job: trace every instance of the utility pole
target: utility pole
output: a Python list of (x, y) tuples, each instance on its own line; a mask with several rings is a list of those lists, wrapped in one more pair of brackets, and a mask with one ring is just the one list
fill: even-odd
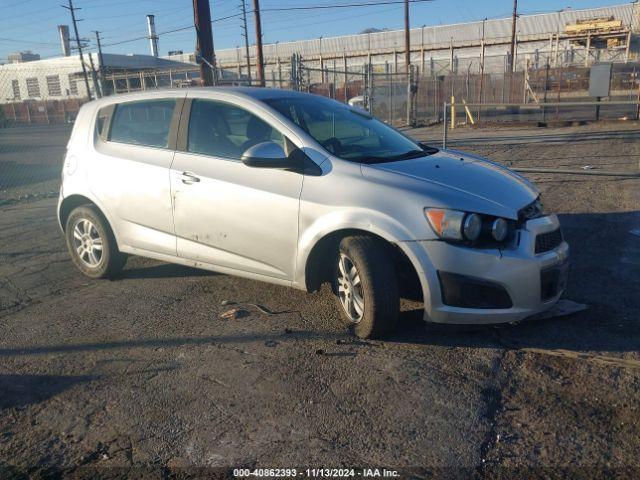
[(411, 61), (410, 60), (410, 39), (409, 16), (409, 0), (404, 0), (404, 13), (405, 35), (405, 71), (407, 75), (409, 74)]
[(97, 98), (101, 98), (102, 97), (101, 88), (99, 84), (93, 60), (92, 54), (88, 52), (88, 57), (90, 65), (91, 70), (91, 74), (94, 87), (94, 90)]
[(194, 22), (197, 36), (196, 49), (197, 60), (200, 65), (200, 81), (202, 86), (211, 86), (216, 84), (217, 76), (213, 43), (211, 18), (209, 0), (193, 0)]
[(247, 67), (247, 72), (249, 83), (251, 85), (251, 61), (249, 47), (248, 31), (247, 26), (246, 5), (245, 0), (241, 0), (242, 17), (243, 27), (243, 34), (245, 41), (245, 51)]
[(98, 50), (99, 68), (100, 86), (104, 96), (105, 74), (105, 66), (101, 46), (100, 31), (94, 31), (96, 38), (96, 42)]
[(256, 33), (256, 55), (258, 86), (263, 87), (265, 86), (264, 71), (261, 27), (260, 14), (259, 0), (253, 0), (254, 10), (254, 18)]
[(105, 64), (104, 63), (101, 46), (100, 32), (98, 31), (94, 31), (94, 32), (96, 36), (96, 42), (98, 50), (98, 54), (101, 67)]
[(62, 6), (70, 11), (72, 19), (77, 47), (79, 53), (79, 57), (82, 68), (87, 95), (88, 99), (92, 100), (89, 83), (87, 71), (84, 61), (82, 50), (81, 43), (79, 36), (77, 25), (78, 20), (76, 18), (75, 14), (75, 10), (80, 10), (73, 7), (72, 0), (68, 0), (68, 6)]
[(511, 46), (510, 49), (510, 60), (509, 64), (511, 73), (515, 70), (515, 61), (514, 63), (515, 57), (516, 33), (517, 11), (517, 0), (514, 1), (512, 20)]

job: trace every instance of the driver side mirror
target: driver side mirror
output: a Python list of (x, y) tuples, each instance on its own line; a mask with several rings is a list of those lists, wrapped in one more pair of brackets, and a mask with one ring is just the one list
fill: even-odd
[(290, 160), (282, 147), (276, 143), (271, 141), (267, 141), (255, 145), (246, 150), (241, 157), (241, 161), (246, 165), (250, 167), (257, 168), (286, 169), (292, 166)]

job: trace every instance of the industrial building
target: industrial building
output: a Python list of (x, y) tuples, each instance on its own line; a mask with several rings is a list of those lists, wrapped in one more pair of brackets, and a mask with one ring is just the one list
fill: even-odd
[[(0, 103), (25, 100), (55, 100), (87, 98), (87, 92), (81, 63), (77, 54), (66, 57), (59, 57), (33, 61), (0, 65)], [(142, 71), (157, 70), (192, 68), (194, 66), (179, 62), (146, 55), (133, 55), (105, 54), (101, 56), (95, 53), (84, 55), (86, 67), (89, 72), (89, 87), (92, 97), (96, 97), (96, 90), (100, 90), (100, 83), (111, 75), (124, 71), (131, 73)], [(91, 71), (91, 63), (94, 67), (95, 75)]]
[[(552, 65), (590, 64), (599, 61), (623, 62), (638, 59), (639, 46), (636, 36), (640, 31), (640, 3), (634, 2), (614, 6), (586, 9), (567, 9), (557, 12), (519, 16), (517, 21), (515, 70), (523, 70), (527, 64), (538, 66), (548, 58)], [(512, 21), (510, 17), (458, 24), (412, 28), (410, 32), (411, 62), (422, 75), (440, 75), (479, 67), (480, 58), (484, 57), (484, 72), (489, 73), (503, 72), (509, 63)], [(276, 74), (279, 65), (287, 63), (293, 54), (301, 55), (307, 65), (314, 64), (319, 67), (333, 67), (334, 63), (340, 68), (358, 69), (370, 61), (379, 70), (402, 71), (404, 67), (404, 30), (386, 31), (267, 44), (263, 45), (266, 77)], [(244, 78), (247, 74), (244, 48), (216, 50), (217, 65), (222, 69), (237, 72)], [(165, 57), (184, 62), (195, 62), (194, 54), (180, 54)], [(250, 56), (255, 69), (255, 47), (250, 47)], [(423, 19), (413, 17), (412, 23), (420, 23)]]
[[(0, 65), (0, 127), (3, 122), (22, 123), (55, 123), (72, 121), (81, 105), (89, 98), (87, 91), (87, 82), (91, 98), (95, 98), (100, 94), (108, 95), (114, 93), (113, 86), (120, 87), (118, 91), (137, 90), (150, 87), (148, 82), (154, 80), (143, 74), (159, 70), (181, 72), (188, 76), (193, 69), (192, 65), (146, 55), (91, 54), (84, 54), (85, 66), (88, 72), (86, 84), (81, 62), (78, 55), (73, 55), (25, 62)], [(117, 80), (109, 81), (122, 72), (127, 72), (127, 79), (121, 82)]]

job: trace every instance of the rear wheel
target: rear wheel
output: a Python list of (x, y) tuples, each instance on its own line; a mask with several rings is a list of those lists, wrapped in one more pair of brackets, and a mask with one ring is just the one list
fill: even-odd
[(78, 269), (87, 276), (93, 278), (111, 278), (121, 271), (126, 261), (126, 256), (119, 251), (113, 234), (106, 220), (95, 207), (87, 206), (78, 207), (72, 211), (67, 220), (65, 232), (67, 247), (72, 260)]
[(378, 338), (390, 332), (396, 327), (399, 309), (399, 298), (396, 274), (387, 246), (382, 240), (366, 235), (346, 237), (340, 243), (334, 275), (334, 288), (343, 322), (348, 325), (356, 336), (363, 338)]

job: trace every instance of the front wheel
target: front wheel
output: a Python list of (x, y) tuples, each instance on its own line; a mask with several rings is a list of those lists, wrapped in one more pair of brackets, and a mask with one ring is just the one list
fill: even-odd
[(96, 208), (87, 205), (74, 209), (68, 217), (65, 231), (67, 247), (72, 260), (78, 269), (87, 276), (93, 278), (111, 278), (121, 271), (126, 261), (126, 256), (119, 252), (115, 238), (106, 220)]
[(371, 236), (359, 235), (344, 238), (340, 243), (334, 275), (334, 288), (343, 322), (350, 327), (355, 335), (361, 338), (378, 338), (392, 331), (397, 323), (399, 308), (399, 298), (397, 280), (395, 270), (388, 247), (383, 241)]

